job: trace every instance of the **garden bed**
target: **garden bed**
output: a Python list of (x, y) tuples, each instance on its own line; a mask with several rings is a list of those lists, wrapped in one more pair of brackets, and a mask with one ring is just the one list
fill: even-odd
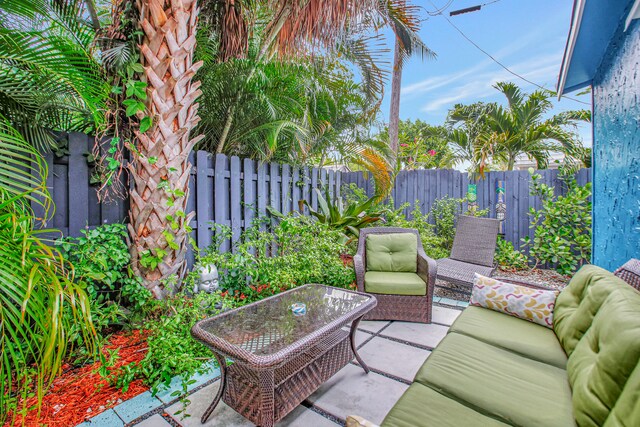
[[(24, 420), (19, 415), (12, 425), (17, 426), (23, 425), (32, 426), (45, 425), (49, 426), (72, 427), (104, 411), (149, 389), (141, 379), (131, 381), (125, 391), (118, 388), (102, 376), (100, 372), (106, 369), (109, 374), (116, 374), (125, 366), (137, 363), (145, 357), (147, 350), (146, 332), (135, 330), (131, 332), (113, 334), (101, 352), (108, 361), (108, 367), (103, 365), (100, 361), (79, 367), (73, 367), (68, 364), (63, 365), (62, 372), (54, 381), (52, 386), (46, 393), (43, 399), (40, 415), (36, 410), (30, 410)], [(36, 398), (31, 396), (26, 403), (27, 408), (33, 407), (36, 403)], [(117, 356), (111, 357), (117, 350)], [(10, 426), (11, 422), (4, 425)]]

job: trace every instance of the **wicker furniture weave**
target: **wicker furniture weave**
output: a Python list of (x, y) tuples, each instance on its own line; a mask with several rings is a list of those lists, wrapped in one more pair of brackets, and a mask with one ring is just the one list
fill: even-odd
[[(354, 337), (356, 329), (362, 317), (376, 305), (376, 299), (370, 295), (321, 285), (305, 285), (228, 312), (198, 322), (192, 329), (192, 335), (212, 350), (221, 370), (221, 385), (213, 401), (202, 417), (202, 423), (206, 422), (221, 399), (228, 405), (255, 424), (265, 427), (272, 426), (291, 411), (326, 381), (355, 357), (367, 374), (369, 369), (356, 352)], [(291, 304), (299, 302), (306, 303), (307, 311), (306, 315), (296, 316), (291, 312)], [(225, 357), (235, 362), (227, 367)], [(343, 326), (351, 325), (350, 332), (344, 331)]]
[(366, 315), (364, 319), (373, 320), (397, 320), (414, 322), (431, 323), (433, 293), (436, 275), (436, 262), (425, 254), (418, 231), (413, 229), (390, 227), (373, 227), (360, 230), (357, 253), (354, 257), (354, 265), (356, 276), (357, 291), (365, 292), (365, 286), (364, 279), (366, 271), (366, 237), (371, 234), (408, 233), (415, 234), (417, 239), (417, 275), (427, 284), (426, 296), (415, 296), (380, 294), (375, 294), (377, 301), (377, 306)]
[(437, 278), (451, 283), (469, 286), (473, 284), (474, 274), (478, 273), (487, 277), (491, 277), (495, 270), (494, 257), (500, 221), (496, 219), (474, 217), (462, 215), (458, 217), (455, 237), (450, 257), (437, 260)]
[(615, 271), (614, 274), (622, 279), (636, 289), (640, 291), (640, 260), (636, 259), (631, 259), (624, 264)]

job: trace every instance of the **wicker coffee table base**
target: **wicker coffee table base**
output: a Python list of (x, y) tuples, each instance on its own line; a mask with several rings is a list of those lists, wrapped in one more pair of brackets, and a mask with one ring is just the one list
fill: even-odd
[(282, 365), (270, 370), (260, 370), (238, 363), (226, 366), (224, 357), (218, 353), (214, 353), (219, 364), (221, 373), (220, 386), (214, 399), (203, 415), (201, 421), (205, 424), (219, 403), (221, 399), (229, 406), (258, 426), (270, 427), (284, 417), (355, 357), (361, 367), (368, 373), (369, 369), (357, 352), (355, 341), (355, 333), (362, 317), (352, 321), (350, 332), (339, 330), (320, 342), (310, 347)]

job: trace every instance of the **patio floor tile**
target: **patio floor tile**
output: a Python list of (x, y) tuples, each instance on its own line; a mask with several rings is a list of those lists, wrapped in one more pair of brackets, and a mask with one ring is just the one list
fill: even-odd
[(119, 417), (127, 423), (128, 423), (141, 416), (161, 406), (163, 404), (159, 399), (152, 397), (151, 392), (147, 391), (143, 393), (125, 401), (113, 408)]
[(80, 424), (76, 427), (120, 427), (124, 426), (124, 422), (118, 416), (112, 408), (106, 411), (101, 413), (87, 421)]
[(428, 347), (435, 347), (446, 335), (448, 327), (434, 324), (413, 323), (407, 322), (394, 322), (387, 328), (381, 332), (381, 336), (386, 336)]
[(135, 427), (166, 427), (171, 426), (161, 415), (157, 414), (156, 414), (152, 416), (135, 425)]
[[(219, 381), (216, 382), (200, 390), (189, 397), (190, 403), (187, 407), (187, 413), (191, 416), (183, 419), (183, 414), (176, 414), (177, 411), (183, 408), (182, 403), (178, 402), (166, 409), (166, 411), (178, 424), (184, 427), (211, 427), (215, 426), (224, 427), (251, 427), (255, 424), (253, 424), (223, 402), (218, 405), (206, 424), (201, 424), (200, 418), (212, 400), (219, 385)], [(336, 424), (316, 413), (300, 405), (275, 426), (282, 427), (336, 427)]]
[(345, 367), (325, 383), (307, 399), (316, 407), (334, 416), (343, 420), (349, 415), (360, 415), (376, 424), (380, 424), (388, 412), (408, 387), (402, 383), (372, 372), (366, 375), (360, 367), (350, 364)]
[(384, 327), (390, 323), (389, 321), (374, 321), (362, 320), (358, 326), (358, 328), (367, 331), (374, 333), (378, 332)]
[[(357, 330), (355, 335), (356, 347), (360, 347), (363, 343), (372, 337), (372, 334), (359, 330)], [(349, 328), (341, 328), (344, 330), (349, 332)]]
[(361, 348), (359, 351), (360, 356), (369, 367), (406, 380), (411, 381), (414, 379), (415, 375), (426, 359), (430, 355), (429, 351), (421, 349), (379, 337), (375, 337)]
[(460, 310), (453, 309), (436, 306), (433, 306), (432, 321), (438, 323), (451, 326), (453, 322), (461, 313)]
[[(155, 397), (156, 397), (164, 403), (168, 403), (178, 398), (178, 396), (172, 394), (177, 391), (182, 391), (182, 378), (176, 375), (172, 380), (168, 388), (163, 385), (159, 387), (159, 390)], [(187, 387), (187, 391), (189, 392), (212, 379), (216, 378), (220, 375), (220, 371), (218, 367), (214, 367), (213, 362), (206, 362), (210, 365), (210, 369), (207, 373), (193, 375), (195, 376), (190, 378), (196, 381)]]

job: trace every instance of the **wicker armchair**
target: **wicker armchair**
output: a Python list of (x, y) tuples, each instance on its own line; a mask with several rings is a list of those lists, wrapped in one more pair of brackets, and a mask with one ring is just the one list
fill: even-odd
[(356, 274), (357, 289), (362, 292), (367, 292), (365, 288), (365, 275), (367, 271), (366, 242), (367, 236), (375, 234), (411, 233), (416, 235), (417, 245), (416, 273), (426, 285), (426, 292), (425, 296), (417, 295), (399, 295), (375, 293), (378, 305), (364, 318), (370, 320), (398, 320), (414, 322), (431, 323), (433, 293), (436, 276), (436, 262), (425, 254), (418, 231), (413, 229), (386, 227), (373, 227), (360, 230), (357, 253), (354, 257), (354, 266)]
[(499, 230), (499, 220), (490, 218), (481, 218), (462, 215), (458, 217), (455, 237), (450, 257), (437, 260), (437, 278), (452, 283), (468, 286), (473, 284), (474, 272), (488, 277), (491, 277), (495, 270), (494, 258), (497, 237)]

